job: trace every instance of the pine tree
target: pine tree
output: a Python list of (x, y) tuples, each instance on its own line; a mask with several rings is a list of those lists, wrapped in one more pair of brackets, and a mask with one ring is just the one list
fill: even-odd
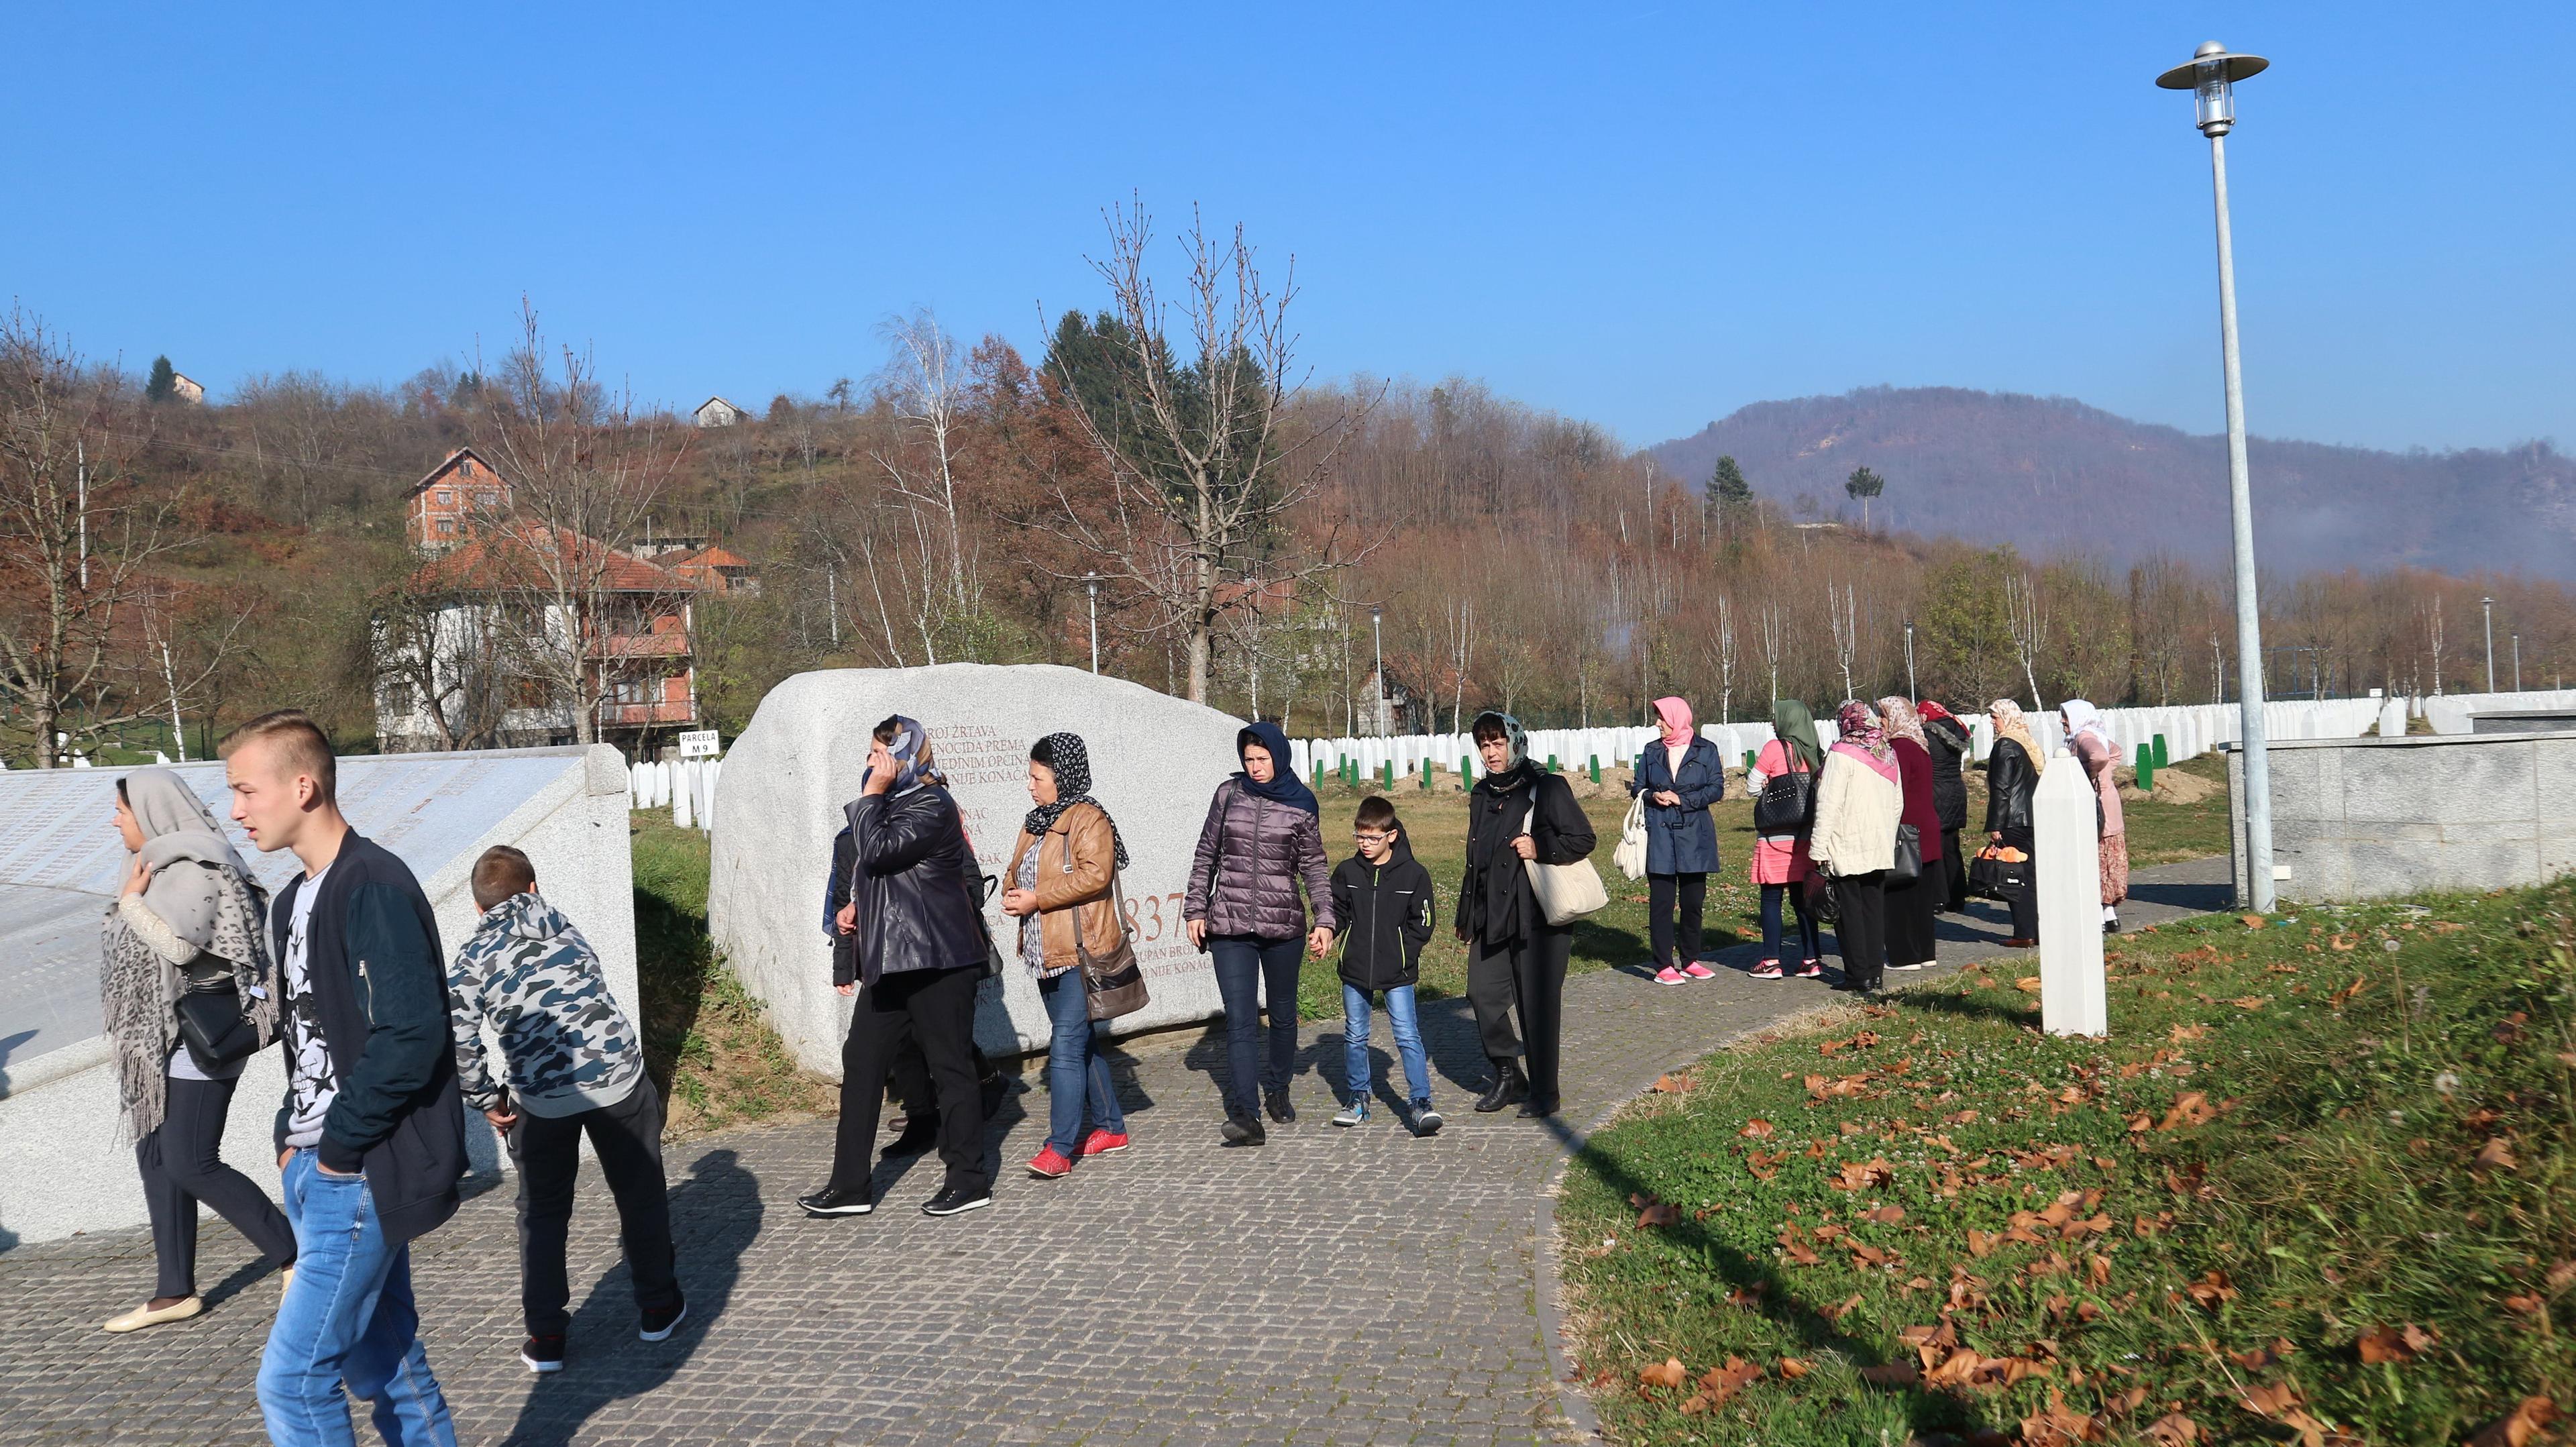
[(153, 403), (167, 402), (175, 395), (177, 374), (169, 358), (165, 354), (155, 358), (149, 373), (145, 389), (146, 400)]
[(1864, 531), (1869, 529), (1869, 502), (1883, 493), (1886, 479), (1866, 466), (1859, 466), (1851, 473), (1846, 482), (1846, 491), (1848, 496), (1862, 501), (1864, 506)]
[(1741, 507), (1752, 502), (1752, 490), (1737, 461), (1731, 454), (1720, 457), (1706, 486), (1706, 494), (1712, 502), (1723, 508)]

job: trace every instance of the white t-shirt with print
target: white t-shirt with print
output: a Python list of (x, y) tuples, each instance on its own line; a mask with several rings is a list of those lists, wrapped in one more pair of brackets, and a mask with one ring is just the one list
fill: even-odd
[(290, 1114), (285, 1141), (288, 1146), (310, 1149), (320, 1144), (324, 1119), (336, 1096), (337, 1081), (310, 985), (308, 935), (311, 914), (329, 870), (328, 866), (319, 874), (309, 876), (295, 894), (283, 964), (286, 993), (284, 1017), (291, 1054), (290, 1087)]

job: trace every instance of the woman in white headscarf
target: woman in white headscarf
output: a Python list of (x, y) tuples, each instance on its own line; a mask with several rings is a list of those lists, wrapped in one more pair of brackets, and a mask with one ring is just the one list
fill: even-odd
[(155, 1241), (159, 1279), (153, 1299), (102, 1324), (112, 1334), (192, 1317), (204, 1310), (193, 1283), (198, 1204), (211, 1206), (279, 1269), (290, 1269), (296, 1255), (294, 1231), (278, 1208), (250, 1179), (221, 1160), (219, 1150), (238, 1076), (250, 1057), (277, 1039), (278, 981), (263, 932), (266, 896), (193, 790), (167, 769), (140, 769), (118, 780), (114, 823), (132, 858), (119, 898), (103, 922), (102, 1016), (118, 1077), (121, 1121), (134, 1142)]
[(2097, 826), (2104, 933), (2118, 932), (2117, 905), (2127, 897), (2129, 868), (2123, 812), (2114, 777), (2120, 753), (2098, 708), (2083, 699), (2068, 699), (2059, 710), (2069, 747), (2083, 766), (2097, 796)]

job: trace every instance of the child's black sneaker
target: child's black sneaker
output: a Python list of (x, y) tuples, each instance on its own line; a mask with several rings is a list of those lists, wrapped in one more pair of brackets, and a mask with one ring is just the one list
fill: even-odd
[(553, 1373), (562, 1370), (565, 1354), (565, 1338), (560, 1335), (530, 1336), (523, 1345), (520, 1355), (523, 1363), (528, 1370), (535, 1373)]
[(1414, 1101), (1411, 1127), (1416, 1137), (1427, 1137), (1438, 1134), (1445, 1121), (1428, 1100)]

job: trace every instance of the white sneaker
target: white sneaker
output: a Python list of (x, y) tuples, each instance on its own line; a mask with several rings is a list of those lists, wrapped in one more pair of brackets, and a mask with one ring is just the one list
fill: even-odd
[(1886, 968), (1891, 971), (1918, 971), (1927, 967), (1926, 962), (1902, 963), (1891, 963)]

